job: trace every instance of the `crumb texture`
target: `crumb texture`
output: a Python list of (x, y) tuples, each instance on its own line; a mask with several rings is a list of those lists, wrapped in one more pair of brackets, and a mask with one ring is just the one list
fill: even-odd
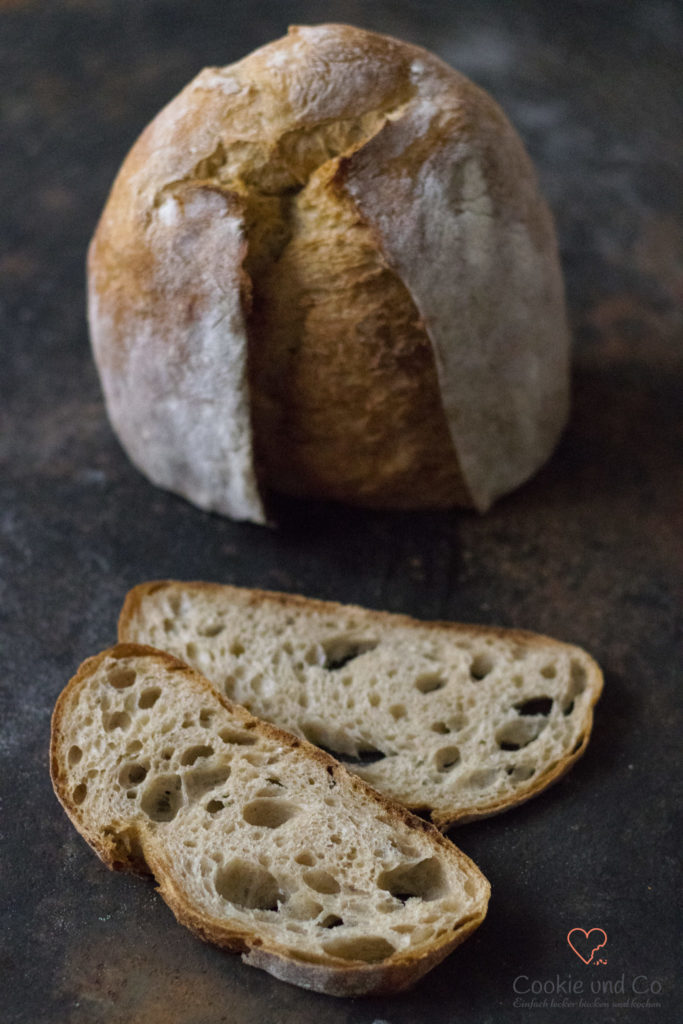
[(529, 633), (443, 624), (436, 625), (352, 607), (215, 585), (145, 584), (130, 593), (120, 621), (120, 639), (148, 643), (168, 651), (199, 669), (222, 693), (254, 713), (329, 751), (372, 785), (410, 808), (430, 811), (433, 821), (441, 826), (497, 812), (529, 798), (564, 772), (586, 747), (592, 724), (592, 709), (603, 683), (599, 667), (582, 649)]
[(73, 822), (105, 861), (115, 868), (153, 872), (163, 895), (180, 920), (202, 936), (239, 952), (252, 952), (259, 965), (283, 977), (320, 990), (348, 994), (405, 987), (442, 958), (484, 918), (489, 885), (470, 861), (438, 832), (382, 798), (326, 755), (220, 699), (199, 674), (158, 652), (124, 644), (86, 663), (59, 700), (53, 723), (52, 770), (55, 789)]

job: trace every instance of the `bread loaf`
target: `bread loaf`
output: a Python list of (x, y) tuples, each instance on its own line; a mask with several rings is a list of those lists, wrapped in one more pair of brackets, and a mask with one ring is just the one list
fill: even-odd
[(326, 754), (228, 703), (196, 672), (167, 655), (143, 647), (121, 645), (85, 662), (60, 696), (52, 718), (51, 771), (55, 791), (73, 823), (109, 867), (152, 874), (176, 917), (201, 937), (242, 954), (245, 961), (290, 982), (332, 995), (364, 995), (398, 991), (414, 983), (476, 928), (486, 913), (489, 884), (467, 857), (429, 825), (378, 794)]
[(196, 667), (224, 694), (261, 717), (326, 748), (376, 788), (413, 809), (428, 813), (440, 828), (503, 811), (534, 796), (564, 774), (585, 750), (592, 727), (593, 707), (602, 689), (602, 674), (595, 661), (580, 648), (524, 631), (417, 621), (406, 617), (299, 597), (211, 584), (156, 582), (136, 586), (127, 596), (119, 621), (119, 640), (147, 643), (166, 650)]
[(203, 508), (262, 523), (267, 490), (386, 508), (473, 506), (481, 510), (529, 477), (550, 454), (566, 419), (568, 404), (568, 335), (554, 229), (523, 145), (497, 105), (487, 94), (424, 49), (340, 24), (297, 28), (230, 67), (205, 69), (160, 113), (139, 138), (119, 172), (88, 252), (90, 333), (111, 421), (130, 457), (153, 482), (183, 495)]

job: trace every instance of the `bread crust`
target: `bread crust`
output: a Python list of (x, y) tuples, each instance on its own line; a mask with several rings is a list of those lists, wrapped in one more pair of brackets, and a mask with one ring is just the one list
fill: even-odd
[(445, 621), (418, 620), (408, 615), (372, 610), (358, 606), (309, 598), (302, 595), (238, 587), (206, 581), (183, 582), (172, 580), (157, 580), (139, 583), (127, 593), (118, 619), (118, 634), (120, 642), (127, 642), (133, 630), (132, 626), (146, 597), (160, 589), (175, 588), (180, 592), (196, 589), (202, 591), (219, 593), (232, 591), (256, 606), (268, 601), (286, 608), (318, 612), (333, 618), (340, 613), (359, 612), (368, 622), (448, 632), (451, 636), (492, 637), (537, 648), (551, 644), (554, 648), (581, 652), (590, 673), (586, 683), (591, 698), (583, 720), (580, 744), (557, 762), (526, 784), (522, 783), (511, 797), (482, 804), (474, 801), (471, 805), (447, 812), (420, 804), (410, 805), (410, 811), (428, 816), (437, 828), (444, 831), (453, 826), (492, 816), (521, 805), (560, 780), (583, 755), (589, 742), (593, 724), (593, 710), (602, 692), (604, 681), (602, 671), (596, 661), (583, 649), (531, 631), (484, 625), (466, 625)]
[(154, 481), (201, 506), (239, 518), (265, 522), (262, 492), (266, 488), (378, 507), (447, 507), (461, 503), (482, 509), (524, 480), (548, 457), (565, 423), (568, 403), (568, 338), (561, 276), (551, 219), (521, 142), (491, 98), (420, 47), (343, 25), (299, 27), (226, 69), (206, 69), (165, 108), (143, 133), (120, 170), (88, 252), (89, 318), (93, 347), (112, 424), (133, 461)]
[[(74, 825), (108, 868), (154, 875), (160, 893), (179, 921), (204, 940), (218, 945), (229, 951), (242, 953), (245, 962), (265, 969), (284, 981), (331, 995), (380, 995), (405, 990), (445, 957), (479, 925), (485, 916), (490, 886), (471, 860), (431, 825), (409, 813), (406, 809), (381, 795), (323, 751), (266, 722), (261, 721), (220, 695), (201, 675), (171, 655), (148, 646), (122, 643), (84, 661), (58, 698), (52, 717), (50, 751), (50, 772), (55, 794)], [(69, 792), (63, 749), (68, 731), (66, 721), (73, 699), (106, 659), (125, 659), (151, 658), (167, 671), (183, 673), (198, 691), (242, 720), (247, 728), (275, 740), (278, 744), (297, 750), (304, 761), (315, 761), (333, 775), (336, 785), (359, 794), (366, 804), (377, 806), (393, 823), (401, 823), (428, 836), (431, 845), (440, 849), (445, 856), (469, 877), (479, 893), (479, 911), (459, 921), (455, 930), (434, 940), (426, 954), (396, 952), (379, 964), (350, 962), (327, 954), (305, 960), (294, 958), (285, 947), (260, 935), (257, 928), (241, 928), (198, 910), (177, 881), (174, 866), (151, 828), (142, 822), (116, 822), (103, 831), (90, 826)], [(135, 835), (134, 850), (126, 848), (132, 831)]]

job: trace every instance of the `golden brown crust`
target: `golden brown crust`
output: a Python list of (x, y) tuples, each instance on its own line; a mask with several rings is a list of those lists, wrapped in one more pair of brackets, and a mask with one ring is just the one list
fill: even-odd
[[(492, 99), (419, 46), (342, 25), (290, 29), (290, 34), (226, 69), (205, 69), (144, 131), (121, 168), (91, 244), (88, 263), (91, 335), (112, 422), (133, 460), (151, 479), (201, 505), (241, 518), (264, 519), (255, 481), (285, 492), (379, 507), (487, 507), (496, 497), (525, 480), (547, 457), (565, 421), (567, 397), (566, 332), (561, 281), (552, 225), (523, 146)], [(215, 191), (207, 215), (174, 224), (173, 204), (190, 187)], [(199, 358), (179, 373), (185, 343), (197, 348)], [(234, 211), (230, 227), (216, 216), (221, 196)], [(218, 323), (230, 326), (220, 343), (214, 335)], [(205, 418), (201, 431), (193, 422), (193, 408)], [(216, 380), (200, 368), (213, 360)], [(166, 273), (177, 260), (186, 274)]]
[[(74, 825), (109, 868), (154, 874), (161, 894), (179, 921), (201, 938), (233, 952), (243, 953), (246, 962), (264, 968), (285, 981), (332, 995), (366, 995), (389, 994), (409, 987), (464, 940), (484, 919), (489, 890), (488, 885), (471, 861), (436, 829), (377, 792), (323, 751), (268, 723), (262, 722), (215, 691), (208, 681), (181, 661), (166, 653), (144, 645), (121, 643), (83, 662), (58, 699), (52, 717), (50, 760), (51, 777), (56, 795)], [(106, 839), (97, 831), (91, 828), (69, 794), (60, 757), (64, 717), (69, 713), (71, 700), (105, 659), (128, 659), (138, 657), (152, 658), (168, 670), (185, 674), (196, 688), (243, 720), (246, 726), (274, 739), (280, 744), (300, 751), (302, 758), (316, 761), (334, 775), (337, 784), (360, 794), (366, 803), (376, 804), (389, 819), (428, 834), (432, 843), (442, 849), (464, 871), (472, 874), (482, 890), (482, 910), (459, 922), (454, 932), (436, 939), (426, 954), (395, 953), (379, 964), (357, 963), (327, 955), (304, 960), (295, 958), (286, 948), (271, 940), (265, 941), (256, 929), (240, 928), (198, 910), (177, 882), (174, 867), (147, 826), (136, 824), (139, 859), (122, 857), (121, 835), (131, 826), (124, 822), (111, 827)]]
[(276, 490), (293, 495), (340, 500), (350, 504), (389, 508), (444, 507), (472, 504), (461, 474), (441, 402), (431, 342), (413, 301), (400, 277), (388, 266), (372, 230), (338, 183), (339, 158), (316, 172), (296, 201), (296, 232), (278, 260), (254, 275), (254, 308), (249, 321), (252, 395), (256, 446), (269, 484)]
[(411, 805), (408, 810), (416, 814), (428, 813), (435, 826), (443, 831), (453, 826), (492, 816), (521, 805), (561, 779), (586, 751), (593, 724), (593, 709), (601, 694), (603, 686), (603, 676), (599, 665), (582, 649), (531, 631), (484, 625), (466, 625), (445, 621), (425, 621), (401, 614), (379, 611), (310, 598), (300, 595), (258, 589), (232, 588), (228, 585), (201, 581), (183, 582), (171, 580), (158, 580), (138, 584), (127, 593), (118, 619), (118, 636), (125, 641), (131, 623), (137, 615), (146, 596), (162, 588), (175, 587), (186, 591), (192, 589), (220, 592), (233, 589), (254, 606), (269, 602), (292, 608), (299, 608), (332, 616), (340, 612), (357, 611), (379, 623), (445, 631), (455, 635), (491, 637), (539, 648), (551, 643), (554, 647), (581, 651), (590, 669), (590, 705), (586, 712), (580, 745), (526, 784), (521, 783), (512, 795), (485, 803), (479, 801), (450, 813), (426, 808), (422, 805)]

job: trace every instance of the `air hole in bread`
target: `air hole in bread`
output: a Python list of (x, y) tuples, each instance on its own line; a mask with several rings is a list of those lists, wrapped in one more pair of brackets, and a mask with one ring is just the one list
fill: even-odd
[(68, 766), (73, 767), (79, 763), (82, 758), (83, 751), (79, 746), (75, 745), (70, 747), (68, 754)]
[(119, 780), (122, 786), (136, 786), (145, 780), (148, 770), (145, 766), (139, 763), (129, 763), (122, 767), (119, 774)]
[(110, 670), (108, 674), (108, 681), (113, 688), (120, 689), (128, 688), (134, 684), (137, 676), (135, 670), (124, 665), (117, 665)]
[(379, 641), (372, 639), (352, 639), (347, 636), (340, 636), (325, 640), (322, 645), (324, 657), (323, 667), (329, 671), (336, 671), (343, 667), (356, 658), (375, 649)]
[(572, 685), (572, 690), (573, 696), (578, 696), (584, 691), (587, 679), (587, 675), (585, 667), (577, 659), (572, 659), (570, 667), (570, 677)]
[(575, 703), (573, 699), (563, 710), (563, 716), (569, 716), (574, 711)]
[(442, 735), (448, 734), (450, 730), (446, 723), (442, 721), (434, 722), (430, 727), (431, 731)]
[(180, 760), (180, 764), (184, 766), (191, 766), (200, 758), (205, 758), (211, 756), (214, 752), (213, 747), (206, 745), (197, 745), (185, 750), (181, 756)]
[(183, 780), (188, 800), (192, 801), (200, 799), (206, 793), (226, 783), (231, 773), (230, 767), (226, 765), (212, 767), (198, 768), (186, 773)]
[(546, 696), (533, 698), (514, 705), (515, 710), (522, 716), (534, 716), (539, 715), (544, 716), (548, 716), (552, 709), (553, 703), (553, 699)]
[(421, 693), (426, 694), (437, 691), (445, 687), (446, 681), (443, 676), (437, 673), (430, 672), (420, 675), (415, 681), (414, 685)]
[(230, 728), (223, 728), (218, 734), (221, 740), (227, 744), (242, 746), (251, 746), (256, 743), (256, 739), (252, 736), (246, 733)]
[(252, 678), (249, 682), (250, 688), (253, 694), (257, 695), (257, 696), (261, 694), (263, 682), (263, 676), (259, 673)]
[(381, 702), (381, 698), (379, 694), (375, 693), (371, 693), (368, 698), (369, 703), (371, 707), (378, 707)]
[(104, 730), (110, 732), (116, 729), (120, 729), (124, 731), (131, 725), (131, 717), (129, 713), (125, 711), (119, 711), (103, 717), (103, 726)]
[(315, 856), (308, 851), (303, 851), (294, 857), (295, 863), (305, 866), (312, 866), (315, 864), (316, 860)]
[(252, 801), (243, 808), (243, 817), (246, 822), (253, 826), (275, 829), (280, 827), (296, 815), (300, 810), (299, 806), (291, 802), (276, 799), (260, 798)]
[(218, 622), (208, 622), (197, 628), (199, 635), (209, 638), (217, 637), (225, 628), (224, 623)]
[(171, 821), (175, 817), (182, 802), (181, 779), (176, 773), (153, 778), (146, 788), (141, 801), (141, 809), (152, 821), (161, 822)]
[(235, 639), (231, 644), (229, 650), (231, 654), (235, 657), (239, 657), (245, 652), (245, 648), (243, 644), (239, 640)]
[(289, 914), (298, 920), (313, 920), (317, 919), (324, 909), (322, 904), (316, 900), (314, 900), (308, 891), (299, 890), (288, 900), (288, 908)]
[(320, 869), (313, 869), (303, 873), (303, 879), (306, 885), (315, 891), (322, 894), (333, 894), (340, 892), (340, 886), (337, 880), (327, 871)]
[(165, 618), (163, 621), (163, 628), (166, 633), (170, 633), (174, 631), (175, 625), (174, 620), (170, 618)]
[(319, 927), (326, 929), (333, 929), (343, 924), (343, 919), (337, 915), (333, 914), (327, 914), (319, 923)]
[(85, 799), (87, 795), (87, 787), (85, 783), (81, 783), (74, 788), (72, 795), (73, 802), (77, 805), (82, 804)]
[(209, 727), (211, 724), (214, 717), (214, 711), (210, 709), (201, 709), (199, 716), (199, 724), (204, 727)]
[(476, 770), (471, 773), (464, 781), (470, 788), (485, 789), (492, 785), (498, 776), (500, 769), (496, 767)]
[(552, 679), (556, 677), (557, 673), (557, 669), (555, 664), (549, 663), (541, 669), (540, 673), (544, 678), (548, 679)]
[(441, 772), (445, 772), (456, 766), (460, 760), (460, 752), (458, 748), (454, 746), (448, 746), (437, 751), (434, 759), (437, 770)]
[(513, 766), (508, 766), (506, 769), (507, 774), (511, 777), (512, 781), (517, 782), (525, 781), (532, 777), (535, 772), (535, 766), (530, 764), (520, 764)]
[(332, 754), (342, 760), (345, 764), (352, 765), (367, 765), (376, 763), (384, 759), (386, 755), (381, 751), (373, 747), (368, 746), (358, 751), (356, 755), (341, 754), (334, 751), (330, 751)]
[(274, 877), (267, 869), (236, 857), (216, 873), (215, 882), (216, 891), (223, 898), (236, 906), (248, 909), (277, 910), (279, 901), (284, 898)]
[(149, 687), (141, 692), (138, 702), (138, 707), (142, 709), (148, 709), (154, 706), (160, 695), (161, 691), (160, 687)]
[(366, 936), (353, 938), (340, 938), (323, 944), (324, 951), (331, 956), (350, 961), (360, 961), (368, 963), (376, 963), (386, 959), (395, 952), (395, 947), (383, 937)]
[(496, 733), (496, 741), (501, 749), (507, 751), (519, 750), (525, 747), (538, 737), (548, 724), (541, 719), (519, 718), (511, 721), (502, 726)]
[(401, 704), (395, 704), (389, 707), (389, 711), (392, 716), (396, 721), (406, 716), (407, 711), (405, 705)]
[(478, 653), (472, 660), (470, 667), (470, 674), (472, 679), (478, 681), (483, 680), (493, 669), (495, 664), (493, 659), (489, 653)]
[(317, 645), (308, 647), (305, 653), (305, 662), (310, 666), (315, 666), (320, 664), (322, 655), (319, 647)]
[(442, 865), (434, 856), (412, 864), (402, 864), (393, 869), (382, 872), (379, 876), (377, 882), (379, 888), (387, 891), (394, 897), (403, 901), (412, 897), (416, 897), (426, 901), (434, 900), (445, 894), (448, 888)]
[(243, 755), (243, 760), (254, 767), (260, 768), (265, 765), (272, 763), (272, 759), (267, 757), (265, 753), (258, 751), (250, 752)]
[(207, 813), (214, 814), (223, 809), (225, 805), (221, 800), (216, 799), (212, 799), (207, 802), (206, 807)]

